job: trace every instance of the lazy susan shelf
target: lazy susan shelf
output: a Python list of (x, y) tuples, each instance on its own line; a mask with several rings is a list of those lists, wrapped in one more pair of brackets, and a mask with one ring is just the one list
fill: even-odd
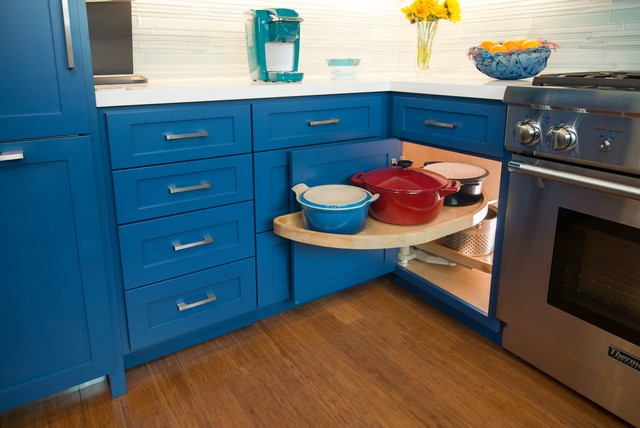
[(411, 226), (403, 226), (390, 224), (379, 221), (369, 216), (365, 228), (356, 235), (345, 235), (317, 232), (305, 229), (301, 212), (284, 215), (274, 219), (274, 233), (285, 238), (298, 242), (325, 247), (349, 249), (376, 249), (404, 247), (432, 241), (452, 233), (471, 227), (484, 219), (488, 209), (488, 197), (483, 192), (483, 200), (473, 205), (461, 207), (444, 207), (438, 217), (433, 221), (427, 224)]

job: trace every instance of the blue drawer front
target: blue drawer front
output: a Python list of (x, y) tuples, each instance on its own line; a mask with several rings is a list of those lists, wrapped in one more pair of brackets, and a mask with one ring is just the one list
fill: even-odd
[[(200, 329), (256, 309), (255, 261), (251, 258), (210, 269), (125, 292), (125, 296), (131, 349), (136, 350)], [(194, 305), (180, 311), (178, 304)]]
[(132, 169), (115, 171), (113, 177), (117, 219), (120, 224), (226, 204), (250, 200), (253, 196), (252, 164), (251, 155), (243, 155)]
[(444, 148), (450, 148), (500, 157), (504, 156), (504, 131), (506, 116), (506, 107), (500, 102), (481, 101), (465, 99), (461, 101), (444, 100), (436, 97), (415, 97), (393, 96), (393, 136), (430, 144)]
[[(235, 204), (121, 226), (118, 228), (119, 232), (124, 288), (129, 289), (244, 258), (255, 255), (254, 244), (253, 207), (252, 201)], [(175, 248), (185, 245), (184, 250)]]
[(251, 152), (250, 107), (246, 105), (231, 105), (223, 106), (217, 105), (200, 107), (164, 108), (107, 111), (106, 115), (110, 146), (112, 168), (116, 169), (166, 163)]
[(310, 100), (284, 102), (280, 101), (253, 105), (254, 150), (259, 151), (313, 144), (342, 141), (380, 136), (382, 131), (382, 96), (377, 94), (372, 96), (355, 96), (322, 98)]
[(291, 269), (291, 241), (276, 235), (273, 232), (269, 231), (256, 235), (256, 256), (257, 270), (258, 307), (264, 307), (276, 303), (290, 300), (292, 296)]
[(263, 232), (273, 229), (273, 219), (279, 216), (290, 212), (290, 200), (292, 193), (290, 189), (289, 150), (281, 150), (275, 151), (254, 154), (255, 184), (256, 224), (256, 232)]

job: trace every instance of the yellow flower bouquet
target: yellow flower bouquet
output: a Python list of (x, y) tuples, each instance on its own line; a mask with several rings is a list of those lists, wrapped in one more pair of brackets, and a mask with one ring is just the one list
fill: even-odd
[(415, 0), (412, 4), (401, 9), (411, 24), (417, 24), (417, 32), (418, 36), (417, 47), (417, 60), (416, 64), (418, 72), (424, 74), (431, 72), (429, 64), (432, 52), (433, 42), (436, 32), (438, 22), (443, 19), (448, 20), (454, 23), (460, 21), (461, 17), (461, 10), (457, 0)]

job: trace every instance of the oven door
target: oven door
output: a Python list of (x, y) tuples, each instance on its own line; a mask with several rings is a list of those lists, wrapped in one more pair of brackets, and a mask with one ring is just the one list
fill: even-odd
[(510, 182), (497, 311), (498, 318), (504, 322), (503, 346), (605, 407), (636, 424), (640, 423), (640, 336), (640, 177), (607, 172), (550, 161), (514, 156), (510, 166)]

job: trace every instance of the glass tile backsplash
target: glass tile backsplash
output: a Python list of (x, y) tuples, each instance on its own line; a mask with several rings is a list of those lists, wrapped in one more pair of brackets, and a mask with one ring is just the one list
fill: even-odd
[[(346, 57), (362, 58), (359, 73), (376, 73), (414, 71), (416, 28), (405, 19), (399, 8), (409, 5), (412, 0), (329, 0), (281, 1), (161, 0), (132, 0), (132, 13), (134, 71), (150, 78), (217, 77), (243, 77), (248, 75), (245, 42), (243, 10), (276, 7), (295, 9), (304, 20), (301, 29), (301, 46), (299, 70), (308, 75), (329, 75), (325, 59)], [(609, 70), (640, 70), (640, 0), (459, 0), (462, 10), (462, 20), (455, 24), (443, 20), (439, 26), (432, 61), (436, 72), (457, 72), (478, 73), (466, 55), (467, 49), (486, 39), (540, 38), (557, 43), (562, 48), (552, 54), (545, 72)]]

